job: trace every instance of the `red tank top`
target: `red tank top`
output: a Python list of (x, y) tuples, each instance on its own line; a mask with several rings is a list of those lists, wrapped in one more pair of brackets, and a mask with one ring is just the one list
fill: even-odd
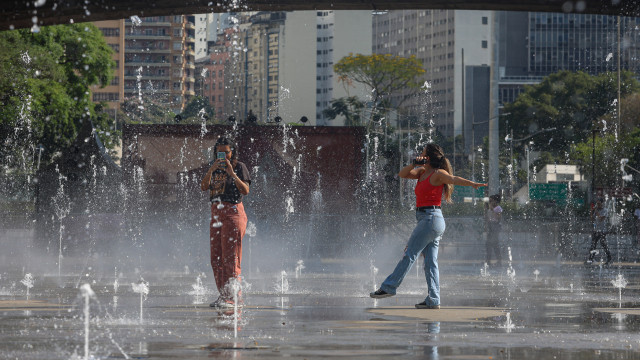
[(431, 206), (441, 206), (441, 202), (443, 193), (444, 185), (435, 186), (430, 183), (430, 178), (435, 171), (424, 180), (417, 183), (415, 188), (416, 202), (416, 207)]

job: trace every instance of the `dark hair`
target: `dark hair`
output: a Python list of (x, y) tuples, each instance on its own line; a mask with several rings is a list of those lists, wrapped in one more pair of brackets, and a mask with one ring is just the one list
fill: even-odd
[[(432, 168), (437, 169), (443, 169), (453, 176), (453, 173), (450, 162), (444, 155), (443, 149), (438, 145), (431, 143), (426, 145), (425, 150), (426, 155), (429, 159), (429, 164)], [(451, 203), (452, 201), (451, 197), (453, 190), (453, 184), (444, 184), (444, 196), (446, 202)]]
[(499, 194), (494, 194), (496, 195), (492, 195), (488, 198), (491, 200), (494, 200), (496, 203), (500, 203), (501, 201), (501, 195)]
[(217, 147), (220, 146), (230, 146), (232, 153), (232, 155), (231, 160), (235, 167), (235, 162), (237, 162), (237, 155), (236, 146), (234, 142), (230, 139), (225, 137), (220, 137), (216, 142), (214, 147), (215, 151), (217, 151)]

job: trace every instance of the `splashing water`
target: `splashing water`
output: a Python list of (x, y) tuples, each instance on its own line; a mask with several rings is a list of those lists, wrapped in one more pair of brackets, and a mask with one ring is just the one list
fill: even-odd
[(510, 316), (510, 312), (508, 312), (507, 311), (506, 316), (505, 324), (499, 327), (505, 329), (507, 333), (510, 333), (514, 328), (515, 330), (515, 325), (512, 321)]
[(541, 272), (537, 269), (535, 269), (533, 273), (535, 276), (535, 280), (536, 282), (539, 281), (538, 276), (540, 273)]
[(490, 275), (488, 269), (489, 265), (485, 262), (483, 266), (480, 270), (481, 277), (488, 277)]
[(134, 26), (140, 26), (142, 24), (142, 20), (136, 15), (134, 15), (129, 18)]
[(90, 315), (89, 313), (90, 299), (96, 297), (95, 292), (91, 288), (89, 284), (83, 284), (80, 288), (80, 295), (84, 300), (84, 331), (85, 329), (84, 338), (84, 359), (87, 360), (90, 358), (89, 351), (89, 325)]
[(34, 285), (34, 279), (31, 273), (27, 273), (24, 278), (20, 281), (27, 289), (26, 294), (26, 299), (28, 302), (29, 298), (29, 291)]
[(144, 281), (145, 280), (141, 278), (141, 280), (137, 283), (131, 283), (132, 289), (134, 293), (139, 293), (140, 295), (140, 315), (139, 320), (141, 325), (143, 322), (143, 302), (149, 292), (149, 283)]
[(615, 280), (611, 280), (611, 284), (616, 288), (618, 288), (619, 292), (619, 307), (621, 307), (621, 290), (626, 287), (628, 283), (627, 281), (622, 274), (618, 274), (616, 279)]
[(280, 274), (280, 279), (279, 284), (276, 285), (276, 290), (280, 292), (283, 295), (287, 292), (289, 291), (289, 285), (286, 271), (282, 270)]
[(378, 268), (374, 266), (373, 261), (374, 260), (371, 260), (370, 265), (370, 270), (372, 278), (373, 288), (374, 291), (378, 290), (377, 289), (376, 276), (378, 272)]
[(296, 280), (301, 274), (303, 269), (305, 269), (304, 263), (303, 260), (298, 260), (297, 263), (295, 270), (295, 274)]
[(511, 247), (508, 247), (508, 260), (509, 258), (507, 273), (508, 277), (512, 280), (513, 283), (515, 283), (516, 279), (515, 280), (516, 274), (514, 268), (513, 270), (512, 261), (512, 254)]

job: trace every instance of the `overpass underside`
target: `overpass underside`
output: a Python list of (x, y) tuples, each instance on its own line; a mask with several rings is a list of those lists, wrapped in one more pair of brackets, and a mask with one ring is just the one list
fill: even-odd
[(458, 0), (412, 0), (390, 1), (338, 0), (329, 1), (287, 0), (249, 0), (243, 1), (211, 0), (58, 0), (5, 0), (0, 2), (0, 30), (30, 27), (35, 23), (40, 26), (46, 25), (128, 18), (133, 15), (142, 17), (178, 14), (192, 14), (216, 12), (317, 10), (321, 9), (336, 10), (368, 10), (429, 9), (502, 10), (515, 11), (574, 12), (630, 16), (638, 16), (640, 12), (640, 5), (634, 1), (626, 0), (548, 0), (544, 1), (528, 0), (468, 1)]

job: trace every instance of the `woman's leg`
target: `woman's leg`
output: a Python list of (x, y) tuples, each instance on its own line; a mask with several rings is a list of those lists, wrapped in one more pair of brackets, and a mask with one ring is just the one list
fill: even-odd
[(438, 251), (440, 236), (438, 236), (426, 246), (422, 253), (425, 255), (424, 270), (428, 288), (428, 295), (425, 299), (426, 305), (440, 305), (439, 269), (437, 260), (438, 256)]
[(220, 294), (222, 295), (225, 281), (223, 276), (222, 260), (223, 258), (221, 238), (221, 227), (219, 227), (219, 221), (220, 213), (217, 209), (217, 204), (212, 204), (212, 213), (210, 225), (210, 260), (216, 286)]
[(428, 215), (423, 212), (417, 212), (416, 216), (418, 221), (417, 225), (409, 239), (404, 255), (391, 274), (385, 279), (380, 288), (387, 293), (395, 295), (397, 287), (398, 288), (406, 275), (413, 265), (419, 255), (426, 246), (429, 239), (428, 235), (431, 231), (433, 215)]
[[(242, 238), (245, 232), (247, 223), (247, 218), (242, 204), (231, 205), (225, 203), (223, 224), (221, 232), (222, 244), (222, 260), (223, 258), (222, 269), (224, 282), (224, 286), (228, 286), (230, 279), (236, 279), (240, 280), (242, 252)], [(226, 297), (230, 298), (232, 294), (226, 294)]]

